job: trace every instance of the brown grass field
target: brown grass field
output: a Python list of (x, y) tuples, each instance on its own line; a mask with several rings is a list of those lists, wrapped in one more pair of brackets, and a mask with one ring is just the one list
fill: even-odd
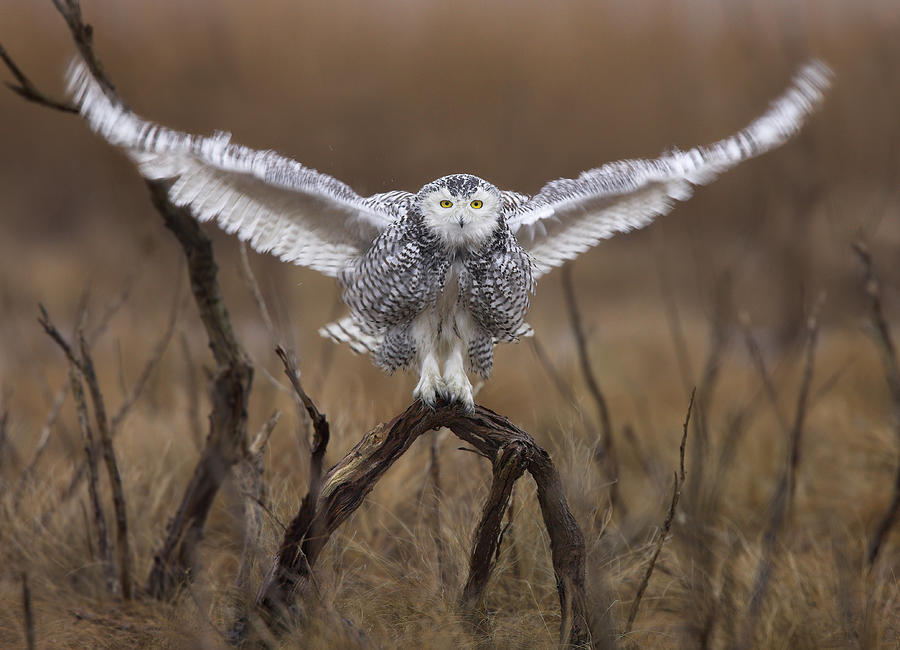
[[(645, 230), (608, 241), (569, 265), (591, 365), (610, 410), (619, 477), (614, 489), (594, 455), (599, 427), (596, 404), (582, 377), (559, 270), (540, 281), (530, 317), (557, 381), (528, 342), (498, 349), (495, 374), (478, 395), (478, 402), (508, 417), (551, 453), (586, 541), (589, 608), (597, 647), (897, 648), (900, 643), (900, 530), (887, 535), (872, 566), (866, 549), (891, 503), (900, 455), (900, 404), (892, 401), (853, 242), (862, 237), (872, 252), (887, 324), (900, 337), (900, 14), (895, 1), (571, 2), (260, 1), (127, 2), (83, 0), (98, 54), (122, 96), (142, 115), (191, 132), (232, 131), (236, 142), (282, 152), (347, 182), (362, 195), (397, 187), (412, 190), (448, 172), (471, 171), (503, 187), (533, 193), (546, 181), (615, 160), (713, 141), (737, 129), (767, 107), (802, 61), (819, 56), (835, 70), (835, 87), (803, 133), (781, 149), (740, 166)], [(196, 556), (192, 582), (167, 602), (140, 596), (126, 604), (109, 595), (101, 569), (86, 483), (65, 492), (84, 456), (75, 409), (68, 395), (40, 456), (28, 472), (56, 392), (67, 383), (66, 359), (37, 323), (39, 302), (68, 337), (86, 300), (87, 332), (96, 328), (110, 304), (128, 294), (91, 348), (109, 412), (115, 413), (138, 379), (176, 308), (174, 334), (114, 442), (124, 486), (135, 581), (142, 585), (202, 449), (209, 406), (204, 369), (214, 365), (187, 284), (182, 252), (149, 201), (146, 188), (126, 158), (92, 135), (79, 119), (28, 103), (3, 89), (0, 103), (0, 647), (26, 647), (23, 577), (27, 578), (37, 648), (224, 647), (235, 604), (251, 600), (307, 488), (309, 421), (295, 406), (273, 349), (277, 339), (297, 350), (305, 388), (332, 423), (326, 466), (337, 461), (367, 431), (409, 405), (413, 376), (384, 376), (365, 359), (319, 338), (315, 330), (341, 311), (336, 283), (251, 252), (249, 261), (275, 322), (270, 335), (244, 275), (237, 241), (210, 228), (235, 333), (255, 366), (248, 430), (251, 438), (276, 409), (282, 413), (264, 455), (263, 534), (244, 558), (241, 487), (229, 479), (217, 497)], [(484, 601), (487, 623), (475, 633), (456, 609), (474, 533), (490, 481), (490, 465), (445, 431), (422, 436), (332, 538), (314, 569), (319, 596), (309, 623), (275, 641), (254, 618), (258, 634), (276, 647), (356, 648), (340, 617), (352, 622), (372, 646), (542, 648), (557, 645), (560, 614), (546, 536), (530, 478), (523, 477)], [(0, 42), (40, 88), (58, 97), (73, 42), (50, 0), (6, 0), (0, 7)], [(775, 538), (768, 536), (803, 377), (807, 316), (824, 294), (793, 498)], [(689, 394), (698, 393), (687, 441), (687, 483), (631, 632), (624, 626), (667, 514)], [(434, 521), (429, 465), (436, 444), (440, 470), (440, 527)], [(756, 341), (773, 387), (771, 395), (745, 342)], [(446, 580), (441, 583), (436, 553), (439, 538), (446, 547)], [(770, 574), (754, 611), (752, 592), (761, 570)], [(100, 493), (111, 526), (112, 506), (104, 472)], [(235, 584), (242, 561), (250, 579)]]

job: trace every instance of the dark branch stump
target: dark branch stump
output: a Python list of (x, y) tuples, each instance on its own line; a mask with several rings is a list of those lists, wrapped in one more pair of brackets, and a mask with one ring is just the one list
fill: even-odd
[(550, 539), (552, 557), (561, 607), (560, 645), (591, 646), (585, 587), (585, 549), (583, 536), (567, 504), (559, 475), (548, 454), (526, 433), (498, 414), (478, 405), (471, 415), (458, 406), (443, 405), (431, 410), (417, 401), (395, 418), (372, 429), (325, 475), (313, 505), (307, 498), (286, 532), (280, 550), (258, 592), (257, 603), (265, 620), (273, 630), (280, 631), (296, 611), (296, 600), (309, 596), (312, 568), (332, 533), (358, 508), (380, 478), (421, 434), (445, 426), (493, 463), (493, 481), (475, 536), (468, 577), (459, 602), (464, 612), (472, 613), (481, 601), (499, 543), (500, 527), (515, 481), (527, 470), (536, 482), (538, 499)]

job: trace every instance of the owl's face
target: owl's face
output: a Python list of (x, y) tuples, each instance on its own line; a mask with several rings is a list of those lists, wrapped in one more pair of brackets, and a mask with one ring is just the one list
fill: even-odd
[(435, 180), (423, 187), (418, 193), (416, 199), (426, 223), (444, 242), (448, 248), (459, 249), (476, 249), (486, 242), (498, 225), (500, 202), (500, 193), (498, 189), (483, 179), (467, 174), (455, 174)]

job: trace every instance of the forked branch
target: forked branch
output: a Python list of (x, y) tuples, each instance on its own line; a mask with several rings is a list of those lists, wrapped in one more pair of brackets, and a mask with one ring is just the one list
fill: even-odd
[(478, 405), (471, 415), (458, 406), (442, 405), (432, 410), (417, 401), (395, 418), (372, 429), (324, 477), (307, 531), (298, 535), (299, 527), (289, 526), (285, 539), (259, 592), (257, 602), (270, 625), (280, 627), (294, 607), (297, 596), (309, 593), (312, 568), (332, 533), (358, 508), (380, 478), (420, 435), (444, 426), (494, 463), (494, 479), (476, 535), (467, 582), (461, 600), (463, 608), (475, 606), (482, 597), (498, 542), (501, 521), (515, 480), (526, 469), (537, 483), (537, 496), (548, 533), (562, 616), (560, 641), (562, 645), (591, 646), (585, 586), (585, 553), (584, 538), (566, 502), (559, 475), (548, 454), (526, 433), (496, 413)]

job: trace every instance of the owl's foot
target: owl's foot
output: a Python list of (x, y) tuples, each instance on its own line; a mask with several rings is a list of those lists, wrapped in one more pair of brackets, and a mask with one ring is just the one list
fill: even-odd
[(413, 392), (413, 398), (421, 400), (427, 407), (434, 408), (442, 391), (443, 383), (439, 373), (435, 371), (423, 371), (419, 381)]
[(467, 413), (473, 412), (475, 406), (472, 387), (464, 371), (460, 368), (458, 372), (445, 372), (440, 393), (450, 404), (455, 403), (463, 406)]

